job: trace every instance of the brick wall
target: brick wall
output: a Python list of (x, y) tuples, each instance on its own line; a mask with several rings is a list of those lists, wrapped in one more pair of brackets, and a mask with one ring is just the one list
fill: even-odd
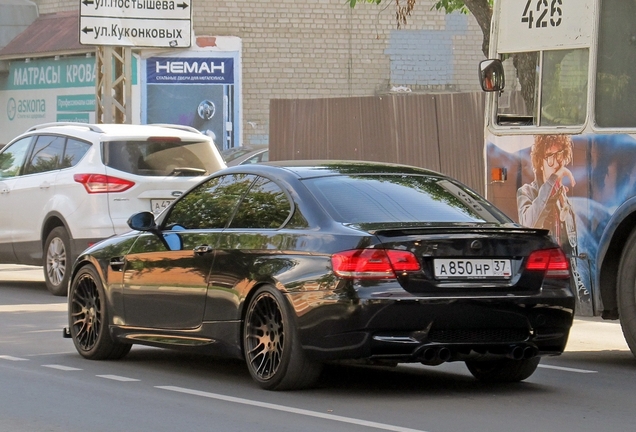
[[(353, 11), (343, 0), (192, 0), (194, 35), (228, 35), (241, 37), (243, 45), (243, 138), (245, 144), (267, 143), (269, 139), (269, 99), (294, 99), (375, 95), (395, 91), (435, 92), (444, 91), (469, 92), (478, 90), (476, 66), (483, 57), (481, 52), (482, 34), (473, 17), (456, 13), (449, 15), (432, 10), (433, 0), (418, 0), (415, 13), (403, 29), (396, 29), (393, 2), (381, 6), (359, 3)], [(78, 9), (78, 0), (36, 0), (40, 13)]]

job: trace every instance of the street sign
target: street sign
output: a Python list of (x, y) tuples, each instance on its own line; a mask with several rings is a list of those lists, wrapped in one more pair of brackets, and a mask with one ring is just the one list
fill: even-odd
[(139, 47), (160, 47), (164, 48), (187, 47), (191, 46), (191, 0), (80, 0), (80, 43), (86, 45), (105, 45)]

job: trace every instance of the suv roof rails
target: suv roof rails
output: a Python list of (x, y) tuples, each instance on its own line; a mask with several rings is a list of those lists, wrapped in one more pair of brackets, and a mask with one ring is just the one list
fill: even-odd
[(149, 124), (149, 126), (156, 126), (170, 128), (186, 131), (201, 134), (203, 135), (203, 133), (195, 128), (190, 126), (174, 124), (162, 123), (152, 123), (154, 124)]
[(94, 132), (99, 133), (104, 133), (103, 129), (102, 129), (96, 125), (92, 124), (76, 122), (53, 122), (49, 123), (46, 123), (34, 126), (28, 129), (27, 132), (43, 129), (44, 128), (60, 126), (74, 126), (85, 127)]

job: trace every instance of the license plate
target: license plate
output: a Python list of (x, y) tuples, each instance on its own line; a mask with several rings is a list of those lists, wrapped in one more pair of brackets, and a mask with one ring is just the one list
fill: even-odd
[(439, 279), (470, 279), (495, 278), (503, 278), (507, 279), (511, 277), (511, 265), (510, 260), (504, 259), (434, 259), (434, 267), (435, 277)]
[(169, 199), (165, 199), (159, 200), (155, 199), (151, 199), (150, 202), (151, 207), (151, 211), (156, 215), (158, 214), (170, 205), (173, 201), (174, 200)]

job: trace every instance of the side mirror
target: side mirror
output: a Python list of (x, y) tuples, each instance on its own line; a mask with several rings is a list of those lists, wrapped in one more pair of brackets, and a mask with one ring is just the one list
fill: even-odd
[(488, 59), (480, 62), (479, 67), (479, 78), (482, 90), (488, 92), (503, 91), (505, 84), (504, 68), (500, 59)]
[(128, 225), (131, 229), (141, 231), (148, 231), (156, 229), (156, 224), (154, 216), (152, 212), (145, 211), (145, 212), (136, 213), (129, 218), (127, 222)]

